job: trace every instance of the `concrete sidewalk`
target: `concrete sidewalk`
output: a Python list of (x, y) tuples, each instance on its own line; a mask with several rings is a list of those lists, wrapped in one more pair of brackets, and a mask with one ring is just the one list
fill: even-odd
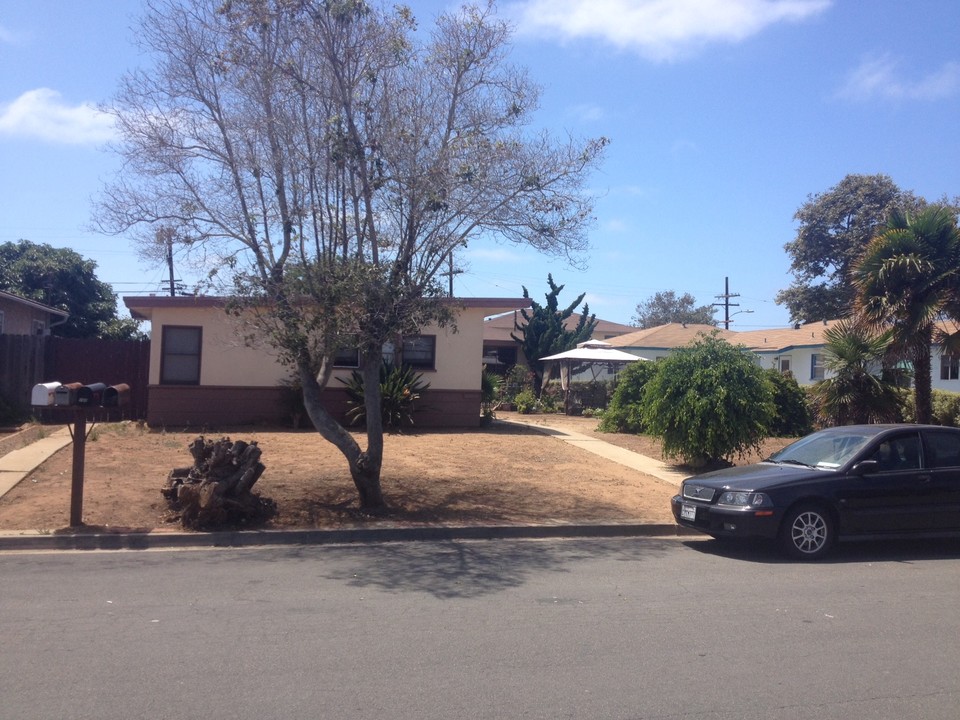
[(32, 442), (21, 448), (15, 449), (0, 457), (0, 497), (2, 497), (47, 459), (63, 448), (72, 443), (72, 438), (68, 426), (55, 430), (46, 436)]
[[(98, 528), (68, 528), (54, 532), (40, 531), (0, 531), (0, 550), (88, 550), (159, 549), (213, 547), (248, 547), (266, 545), (303, 545), (419, 541), (568, 538), (583, 537), (659, 537), (700, 535), (673, 524), (620, 523), (599, 525), (554, 523), (541, 525), (493, 526), (429, 526), (415, 527), (382, 525), (375, 528), (324, 530), (260, 530), (201, 533), (172, 531), (163, 529), (146, 531), (117, 528), (108, 531)], [(685, 476), (664, 463), (574, 431), (521, 420), (497, 420), (532, 428), (594, 454), (677, 486)], [(72, 442), (69, 428), (61, 428), (42, 438), (0, 457), (0, 498), (48, 458)]]
[(527, 421), (516, 418), (508, 420), (498, 420), (498, 422), (525, 426), (555, 437), (560, 440), (598, 456), (667, 482), (677, 487), (689, 475), (678, 471), (666, 463), (613, 445), (598, 438), (533, 420)]

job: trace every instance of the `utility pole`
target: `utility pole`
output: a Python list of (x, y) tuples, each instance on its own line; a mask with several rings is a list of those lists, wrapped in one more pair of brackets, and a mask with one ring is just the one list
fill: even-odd
[(442, 276), (447, 276), (449, 279), (449, 292), (448, 290), (449, 297), (453, 297), (454, 293), (453, 279), (455, 275), (463, 273), (464, 271), (458, 268), (454, 268), (453, 256), (452, 250), (448, 252), (448, 271), (439, 274)]
[(724, 294), (715, 296), (716, 298), (724, 300), (723, 302), (713, 303), (713, 306), (717, 307), (721, 306), (724, 307), (724, 325), (725, 329), (729, 330), (730, 318), (730, 307), (739, 307), (739, 303), (731, 303), (729, 299), (741, 296), (737, 293), (731, 294), (729, 291), (729, 278), (725, 276), (725, 290)]

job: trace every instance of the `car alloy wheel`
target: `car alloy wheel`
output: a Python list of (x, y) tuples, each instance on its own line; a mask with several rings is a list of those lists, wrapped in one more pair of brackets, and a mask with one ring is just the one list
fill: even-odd
[(782, 527), (782, 541), (786, 551), (794, 557), (804, 559), (815, 559), (823, 556), (828, 552), (833, 542), (833, 523), (829, 513), (820, 508), (813, 506), (803, 506), (793, 510), (788, 514)]

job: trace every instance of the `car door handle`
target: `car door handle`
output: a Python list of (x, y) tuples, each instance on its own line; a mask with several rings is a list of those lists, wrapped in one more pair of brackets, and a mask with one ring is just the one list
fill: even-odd
[(929, 483), (931, 480), (931, 475), (927, 474), (923, 474), (925, 475), (920, 475), (916, 476), (916, 480), (921, 483)]

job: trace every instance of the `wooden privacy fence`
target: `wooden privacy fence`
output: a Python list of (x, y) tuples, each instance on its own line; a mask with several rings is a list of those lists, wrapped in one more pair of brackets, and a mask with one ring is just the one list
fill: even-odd
[(0, 397), (16, 412), (24, 416), (33, 415), (43, 422), (53, 423), (70, 422), (71, 408), (31, 408), (30, 403), (32, 389), (36, 384), (53, 381), (90, 383), (101, 382), (111, 385), (126, 383), (131, 387), (130, 404), (119, 408), (97, 408), (90, 417), (97, 420), (140, 419), (146, 417), (150, 341), (131, 341), (61, 338), (50, 336), (34, 336), (0, 335)]

